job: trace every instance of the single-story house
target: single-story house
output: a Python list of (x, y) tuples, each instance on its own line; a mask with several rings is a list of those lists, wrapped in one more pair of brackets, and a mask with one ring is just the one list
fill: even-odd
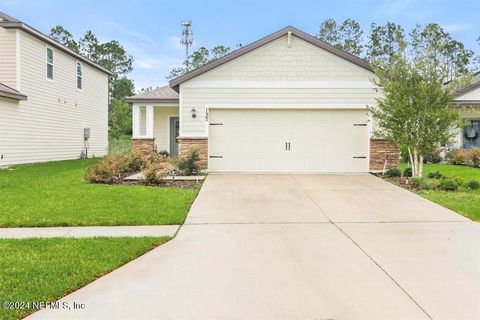
[(480, 72), (477, 72), (473, 77), (471, 84), (457, 91), (453, 106), (460, 108), (460, 116), (466, 123), (465, 127), (457, 132), (455, 140), (453, 144), (453, 148), (462, 148), (469, 149), (475, 147), (480, 147)]
[(187, 154), (194, 149), (199, 150), (202, 160), (201, 165), (210, 172), (365, 172), (382, 169), (386, 158), (390, 157), (386, 166), (397, 166), (399, 159), (398, 147), (393, 143), (373, 137), (373, 129), (367, 106), (375, 106), (379, 91), (372, 80), (375, 76), (369, 63), (355, 56), (340, 50), (297, 29), (289, 26), (235, 51), (215, 61), (171, 81), (168, 86), (136, 95), (127, 99), (133, 105), (133, 142), (136, 149), (146, 152), (166, 150), (173, 156)]
[(77, 159), (82, 156), (104, 156), (108, 151), (108, 126), (109, 78), (111, 74), (108, 70), (75, 52), (21, 21), (0, 12), (0, 167), (17, 164), (69, 159)]

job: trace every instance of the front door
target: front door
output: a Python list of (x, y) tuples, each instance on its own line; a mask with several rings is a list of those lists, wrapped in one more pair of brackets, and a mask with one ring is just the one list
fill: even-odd
[(170, 117), (169, 125), (170, 129), (170, 148), (169, 152), (172, 158), (173, 157), (177, 157), (178, 155), (178, 141), (177, 139), (179, 135), (179, 117)]

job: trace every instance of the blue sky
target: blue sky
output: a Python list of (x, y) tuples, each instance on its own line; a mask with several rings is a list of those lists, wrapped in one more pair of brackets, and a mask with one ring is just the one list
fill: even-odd
[(180, 64), (184, 55), (184, 49), (179, 45), (180, 24), (183, 19), (188, 18), (192, 20), (195, 39), (193, 49), (203, 46), (210, 47), (221, 44), (234, 48), (237, 43), (247, 44), (288, 25), (292, 25), (310, 34), (315, 34), (324, 19), (333, 18), (342, 21), (349, 17), (357, 20), (366, 31), (372, 22), (381, 23), (392, 21), (400, 24), (408, 30), (416, 23), (437, 22), (469, 48), (478, 52), (480, 48), (474, 41), (480, 34), (480, 0), (436, 1), (431, 0), (335, 1), (272, 0), (216, 1), (207, 0), (199, 1), (179, 0), (159, 1), (118, 1), (24, 0), (0, 0), (0, 10), (21, 20), (47, 34), (54, 25), (62, 25), (78, 38), (88, 29), (92, 30), (101, 41), (118, 39), (135, 59), (134, 70), (130, 76), (135, 82), (137, 89), (149, 86), (154, 87), (168, 83), (164, 78), (172, 68)]

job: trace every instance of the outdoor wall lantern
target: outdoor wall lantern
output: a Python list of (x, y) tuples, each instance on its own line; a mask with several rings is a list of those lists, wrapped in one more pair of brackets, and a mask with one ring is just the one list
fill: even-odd
[(196, 116), (196, 112), (197, 112), (195, 108), (193, 107), (191, 111), (191, 114), (192, 118), (196, 118), (197, 114)]

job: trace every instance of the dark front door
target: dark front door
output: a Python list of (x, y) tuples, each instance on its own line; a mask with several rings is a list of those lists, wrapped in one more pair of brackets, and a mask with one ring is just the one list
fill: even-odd
[(170, 129), (170, 148), (169, 152), (172, 157), (177, 157), (178, 155), (178, 141), (177, 139), (179, 135), (179, 118), (177, 117), (170, 117), (170, 123), (169, 121)]
[(471, 120), (470, 124), (464, 127), (463, 133), (464, 135), (464, 148), (466, 149), (470, 149), (474, 147), (480, 147), (480, 120)]

